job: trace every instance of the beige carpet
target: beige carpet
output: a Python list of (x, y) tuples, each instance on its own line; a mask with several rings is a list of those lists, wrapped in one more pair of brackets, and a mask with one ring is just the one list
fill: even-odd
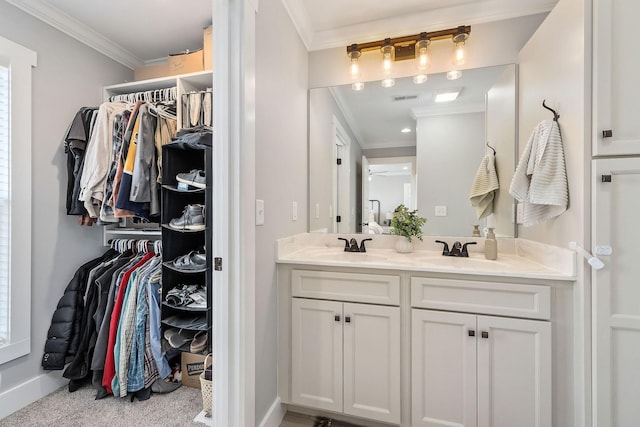
[(1, 420), (0, 426), (22, 427), (53, 426), (75, 427), (94, 426), (147, 426), (151, 427), (190, 426), (204, 426), (204, 424), (192, 421), (202, 410), (201, 390), (183, 386), (170, 394), (152, 394), (150, 399), (143, 401), (115, 398), (111, 396), (100, 400), (95, 400), (95, 391), (91, 386), (86, 386), (70, 394), (66, 386)]

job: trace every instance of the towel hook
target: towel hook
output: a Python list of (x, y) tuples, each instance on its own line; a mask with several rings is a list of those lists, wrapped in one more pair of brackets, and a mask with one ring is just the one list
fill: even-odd
[(490, 145), (489, 142), (486, 142), (486, 146), (492, 150), (494, 155), (496, 155), (496, 151), (495, 148)]
[(559, 115), (555, 110), (551, 108), (546, 105), (546, 100), (543, 100), (542, 105), (544, 108), (550, 111), (554, 114), (554, 119), (552, 120), (556, 121), (558, 120), (560, 116)]

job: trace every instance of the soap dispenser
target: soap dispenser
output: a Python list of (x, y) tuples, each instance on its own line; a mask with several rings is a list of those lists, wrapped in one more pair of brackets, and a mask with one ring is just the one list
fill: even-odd
[(497, 241), (494, 232), (494, 228), (490, 227), (489, 226), (485, 241), (485, 258), (489, 260), (497, 260)]

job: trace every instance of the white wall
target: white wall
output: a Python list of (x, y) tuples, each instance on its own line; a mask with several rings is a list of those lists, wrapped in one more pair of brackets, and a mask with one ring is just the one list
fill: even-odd
[[(569, 185), (570, 208), (561, 216), (534, 227), (519, 227), (518, 237), (566, 247), (569, 241), (574, 240), (589, 246), (590, 238), (590, 172), (589, 168), (590, 150), (590, 97), (591, 89), (590, 0), (560, 0), (538, 30), (522, 49), (519, 58), (519, 130), (521, 152), (532, 130), (541, 120), (552, 118), (552, 113), (542, 108), (543, 99), (560, 114), (559, 125), (562, 133)], [(574, 311), (573, 322), (556, 324), (565, 338), (563, 342), (574, 340), (574, 354), (554, 352), (554, 378), (553, 425), (564, 426), (589, 426), (590, 384), (589, 364), (590, 284), (589, 274), (585, 274), (584, 263), (579, 260), (577, 279), (572, 288)]]
[[(468, 61), (461, 70), (490, 66), (516, 63), (519, 51), (543, 20), (546, 14), (535, 15), (483, 24), (472, 25), (470, 37), (467, 42)], [(340, 85), (351, 83), (348, 66), (349, 62), (345, 47), (335, 48), (309, 52), (309, 88)], [(451, 41), (434, 41), (429, 48), (432, 64), (427, 72), (431, 73), (447, 72), (453, 68), (451, 64), (452, 46)], [(363, 81), (374, 81), (383, 79), (380, 54), (372, 51), (363, 53), (359, 61), (362, 74)], [(398, 78), (415, 75), (416, 71), (414, 61), (402, 61), (394, 63), (392, 77)], [(425, 31), (433, 31), (436, 29), (425, 28)]]
[[(417, 145), (416, 171), (417, 175), (417, 204), (420, 215), (429, 219), (423, 228), (426, 235), (456, 236), (471, 236), (473, 224), (478, 224), (475, 208), (471, 207), (468, 195), (479, 164), (484, 154), (485, 114), (483, 112), (425, 117), (418, 118), (416, 131)], [(447, 217), (435, 217), (435, 206), (447, 206)]]
[[(256, 426), (261, 421), (277, 397), (277, 288), (275, 262), (275, 239), (307, 231), (308, 226), (307, 169), (307, 52), (280, 0), (261, 0), (256, 20), (256, 184), (256, 197), (265, 201), (265, 225), (256, 227), (255, 266), (255, 341), (256, 367), (255, 401)], [(298, 221), (292, 221), (292, 201), (298, 202)]]
[[(379, 175), (373, 175), (369, 185), (369, 200), (380, 200), (380, 217), (377, 219), (379, 224), (383, 226), (388, 212), (393, 212), (397, 206), (404, 203), (404, 183), (411, 183), (411, 175), (397, 175), (393, 176)], [(372, 204), (372, 211), (377, 215), (377, 204)]]
[[(349, 170), (350, 176), (350, 211), (356, 208), (359, 191), (357, 187), (361, 165), (362, 150), (335, 100), (327, 88), (317, 88), (309, 91), (309, 123), (313, 124), (309, 129), (309, 193), (310, 231), (327, 229), (330, 233), (333, 229), (333, 217), (329, 216), (330, 211), (329, 207), (333, 202), (332, 182), (333, 158), (333, 152), (335, 141), (333, 118), (335, 117), (347, 133), (351, 141), (350, 150), (350, 164), (342, 166)], [(354, 215), (350, 222), (354, 228), (360, 217)], [(316, 219), (316, 205), (318, 205), (319, 217)]]
[[(57, 303), (76, 268), (86, 261), (103, 252), (100, 227), (82, 227), (77, 224), (77, 217), (65, 216), (66, 184), (66, 159), (61, 141), (69, 124), (79, 107), (100, 104), (102, 95), (101, 86), (122, 82), (132, 78), (133, 72), (5, 2), (0, 2), (0, 35), (37, 52), (39, 65), (33, 70), (32, 165), (32, 180), (32, 261), (31, 354), (0, 366), (2, 380), (0, 391), (0, 407), (6, 408), (15, 404), (11, 393), (1, 394), (30, 381), (37, 383), (39, 376), (45, 373), (40, 367), (47, 330)], [(26, 398), (34, 399), (41, 397), (34, 393)]]

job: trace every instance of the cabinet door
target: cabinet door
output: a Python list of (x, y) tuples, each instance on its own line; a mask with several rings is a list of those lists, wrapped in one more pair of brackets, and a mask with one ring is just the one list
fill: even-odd
[(415, 309), (412, 312), (412, 332), (411, 349), (412, 367), (411, 371), (412, 383), (412, 426), (437, 427), (476, 427), (476, 404), (477, 400), (476, 373), (476, 315)]
[[(636, 223), (639, 204), (638, 193), (640, 186), (640, 157), (619, 159), (603, 159), (594, 161), (594, 177), (597, 181), (593, 187), (593, 233), (595, 245), (611, 246), (611, 255), (601, 257), (606, 266), (600, 270), (593, 270), (594, 327), (593, 331), (595, 376), (594, 405), (594, 426), (603, 427), (637, 426), (640, 422), (640, 409), (637, 386), (640, 382), (640, 358), (638, 350), (640, 341), (640, 287), (637, 280), (640, 275), (640, 264), (638, 260), (638, 245), (640, 241), (640, 229)], [(611, 182), (602, 182), (601, 175), (611, 175)]]
[(342, 412), (342, 356), (343, 352), (342, 339), (342, 303), (336, 302), (294, 298), (292, 304), (292, 402), (298, 404), (334, 411)]
[(551, 327), (550, 322), (486, 316), (478, 316), (478, 427), (551, 427)]
[[(594, 108), (593, 155), (640, 154), (640, 128), (637, 117), (637, 103), (640, 98), (640, 87), (637, 83), (637, 77), (640, 73), (640, 52), (637, 48), (637, 41), (633, 34), (637, 18), (640, 14), (640, 2), (636, 0), (593, 0), (594, 12), (594, 95), (593, 102)], [(611, 130), (611, 136), (603, 136), (603, 131)]]
[(349, 303), (344, 303), (344, 342), (344, 413), (391, 423), (400, 424), (400, 316), (399, 307), (391, 307)]

